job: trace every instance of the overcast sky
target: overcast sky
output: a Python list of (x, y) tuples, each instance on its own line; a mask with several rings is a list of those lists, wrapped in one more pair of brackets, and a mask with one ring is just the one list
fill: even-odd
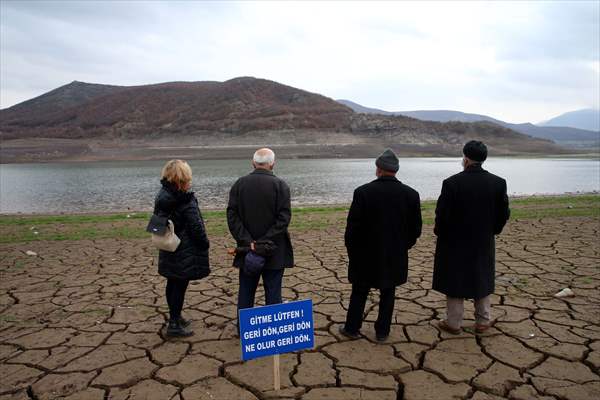
[(366, 106), (392, 111), (426, 109), (450, 109), (489, 115), (510, 122), (538, 122), (571, 110), (600, 106), (600, 2), (596, 0), (580, 2), (381, 2), (166, 2), (20, 1), (0, 0), (0, 108), (5, 108), (76, 80), (94, 83), (134, 85), (172, 81), (225, 80), (240, 76), (252, 76), (269, 79), (337, 99), (348, 99)]

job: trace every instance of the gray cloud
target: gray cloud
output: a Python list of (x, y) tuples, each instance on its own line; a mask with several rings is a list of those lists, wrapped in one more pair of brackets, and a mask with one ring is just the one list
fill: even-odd
[(250, 75), (271, 79), (335, 98), (347, 98), (369, 106), (398, 110), (443, 108), (482, 113), (516, 122), (541, 120), (575, 108), (599, 106), (600, 46), (600, 2), (582, 2), (410, 3), (406, 2), (360, 3), (324, 2), (294, 3), (256, 2), (188, 2), (4, 1), (0, 3), (0, 107), (4, 108), (75, 80), (111, 84), (132, 85), (178, 80), (225, 80), (236, 76)]
[(485, 35), (486, 39), (497, 45), (499, 59), (518, 60), (566, 60), (596, 61), (600, 59), (600, 2), (592, 1), (572, 2), (540, 2), (534, 3), (533, 13), (525, 15), (519, 13), (519, 7), (515, 7), (514, 20), (504, 21), (493, 21)]

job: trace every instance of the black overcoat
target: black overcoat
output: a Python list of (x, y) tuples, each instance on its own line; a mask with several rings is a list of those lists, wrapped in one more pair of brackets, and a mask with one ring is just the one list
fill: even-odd
[(170, 183), (163, 179), (161, 182), (162, 186), (155, 198), (154, 214), (163, 217), (167, 217), (173, 221), (175, 228), (175, 234), (180, 238), (181, 242), (175, 252), (159, 250), (159, 257), (158, 268), (159, 274), (167, 278), (186, 280), (197, 280), (205, 277), (210, 274), (209, 259), (209, 242), (197, 200), (193, 192), (183, 192), (178, 190)]
[[(291, 205), (290, 190), (287, 184), (268, 170), (262, 169), (256, 169), (251, 173), (238, 179), (230, 190), (227, 211), (227, 218), (229, 230), (236, 241), (238, 247), (247, 246), (253, 241), (264, 240), (271, 240), (277, 247), (266, 261), (264, 269), (279, 269), (292, 267), (294, 263), (292, 246), (288, 229), (291, 219)], [(238, 268), (243, 266), (244, 255), (237, 253), (232, 264)]]
[(391, 288), (407, 282), (408, 269), (408, 251), (416, 242), (421, 233), (422, 224), (419, 193), (392, 176), (379, 178), (354, 190), (353, 200), (348, 214), (345, 235), (345, 244), (347, 248), (349, 260), (348, 278), (351, 283), (376, 288)]
[(478, 299), (493, 293), (495, 286), (495, 235), (500, 234), (510, 215), (506, 184), (505, 180), (486, 171), (479, 165), (475, 165), (443, 181), (441, 194), (437, 202), (434, 232), (437, 236), (433, 281), (433, 289), (454, 298)]

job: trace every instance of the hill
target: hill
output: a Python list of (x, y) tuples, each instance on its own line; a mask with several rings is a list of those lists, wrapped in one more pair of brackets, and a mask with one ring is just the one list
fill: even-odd
[(579, 148), (600, 147), (600, 132), (593, 131), (575, 128), (567, 126), (539, 126), (529, 123), (514, 124), (493, 118), (489, 116), (450, 110), (434, 110), (400, 111), (392, 112), (366, 107), (356, 103), (346, 100), (337, 100), (342, 104), (346, 105), (351, 108), (356, 112), (365, 113), (375, 113), (385, 115), (402, 115), (426, 121), (433, 121), (444, 122), (453, 121), (470, 122), (485, 121), (494, 123), (529, 136), (551, 140), (558, 144), (571, 147)]
[(7, 109), (0, 110), (2, 120), (8, 122), (13, 121), (17, 122), (20, 117), (27, 120), (32, 124), (34, 124), (49, 118), (53, 115), (65, 110), (85, 103), (98, 97), (117, 92), (126, 88), (118, 86), (84, 83), (77, 81), (74, 81), (67, 85), (60, 87), (35, 98), (25, 101)]
[(87, 137), (108, 134), (119, 136), (141, 136), (160, 133), (181, 134), (204, 132), (219, 132), (240, 133), (257, 130), (317, 128), (337, 128), (346, 121), (351, 110), (322, 96), (265, 80), (250, 78), (238, 78), (223, 82), (176, 82), (130, 87), (120, 87), (74, 82), (39, 97), (0, 112), (0, 129), (4, 138), (44, 137), (67, 138)]
[(0, 111), (0, 162), (63, 160), (138, 159), (177, 157), (209, 158), (248, 157), (249, 148), (265, 145), (277, 148), (280, 155), (286, 157), (371, 157), (390, 146), (403, 155), (459, 155), (462, 143), (470, 139), (483, 139), (488, 143), (492, 154), (556, 154), (566, 151), (548, 141), (533, 138), (488, 122), (466, 123), (460, 121), (443, 123), (427, 121), (396, 115), (358, 114), (350, 108), (324, 96), (263, 79), (244, 77), (221, 82), (176, 82), (126, 87), (73, 82), (33, 99)]
[(576, 128), (584, 130), (600, 131), (600, 109), (583, 109), (565, 113), (539, 124), (543, 126), (562, 126)]
[(338, 99), (336, 101), (350, 108), (354, 111), (358, 113), (374, 114), (387, 115), (403, 115), (397, 113), (386, 111), (380, 109), (367, 107), (351, 101), (343, 99)]

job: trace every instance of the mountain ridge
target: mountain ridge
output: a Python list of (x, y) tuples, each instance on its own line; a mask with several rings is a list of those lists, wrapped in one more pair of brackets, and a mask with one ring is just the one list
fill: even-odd
[(600, 131), (600, 109), (586, 108), (588, 109), (583, 109), (567, 112), (537, 124), (543, 126), (566, 126), (585, 130)]
[(465, 123), (458, 121), (444, 123), (427, 121), (399, 115), (360, 114), (328, 97), (268, 80), (250, 77), (241, 77), (224, 81), (168, 82), (149, 85), (129, 86), (102, 85), (75, 81), (30, 100), (0, 111), (0, 162), (88, 159), (143, 159), (175, 156), (188, 157), (239, 157), (244, 147), (265, 146), (279, 146), (284, 157), (372, 157), (388, 146), (405, 155), (459, 155), (463, 143), (471, 138), (485, 140), (492, 154), (558, 154), (566, 151), (548, 141), (530, 137), (490, 122)]
[(584, 148), (590, 145), (600, 147), (600, 132), (580, 129), (571, 127), (555, 126), (539, 126), (529, 123), (520, 123), (518, 124), (502, 121), (486, 115), (468, 113), (452, 110), (432, 110), (400, 111), (392, 112), (364, 106), (348, 100), (336, 100), (339, 102), (352, 108), (357, 112), (380, 113), (383, 115), (402, 115), (423, 120), (442, 122), (454, 121), (469, 122), (486, 121), (491, 122), (530, 136), (551, 140), (558, 144), (565, 145), (576, 148)]

